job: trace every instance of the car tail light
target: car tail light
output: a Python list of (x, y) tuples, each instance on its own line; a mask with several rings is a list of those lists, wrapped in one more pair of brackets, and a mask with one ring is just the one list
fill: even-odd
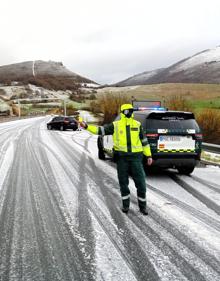
[(67, 124), (70, 122), (68, 120), (64, 120), (64, 123)]
[(158, 136), (158, 134), (146, 134), (144, 135), (148, 138), (157, 138)]
[(195, 139), (198, 140), (202, 140), (203, 139), (203, 135), (201, 134), (195, 134)]

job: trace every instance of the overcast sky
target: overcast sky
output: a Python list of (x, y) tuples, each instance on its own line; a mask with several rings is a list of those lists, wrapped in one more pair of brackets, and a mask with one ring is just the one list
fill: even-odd
[(220, 44), (220, 0), (58, 0), (0, 0), (0, 65), (33, 60), (46, 60), (61, 61), (70, 70), (102, 84), (107, 83), (117, 82), (135, 74), (145, 71), (168, 66), (184, 58), (206, 49), (214, 48)]

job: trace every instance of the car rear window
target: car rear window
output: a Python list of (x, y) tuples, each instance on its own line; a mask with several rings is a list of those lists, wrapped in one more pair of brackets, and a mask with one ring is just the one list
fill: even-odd
[(74, 117), (68, 117), (68, 120), (72, 122), (75, 122), (76, 121)]
[(151, 129), (192, 129), (199, 130), (199, 127), (195, 119), (181, 120), (164, 120), (150, 119), (146, 119), (146, 128)]
[(193, 113), (182, 113), (167, 112), (167, 113), (163, 114), (165, 113), (158, 114), (154, 113), (150, 114), (146, 120), (146, 128), (151, 129), (192, 129), (199, 130), (199, 127), (194, 117)]

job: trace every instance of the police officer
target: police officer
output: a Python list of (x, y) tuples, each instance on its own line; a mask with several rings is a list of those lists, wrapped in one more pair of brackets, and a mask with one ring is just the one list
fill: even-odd
[(129, 182), (129, 175), (131, 175), (135, 183), (137, 190), (137, 196), (139, 208), (141, 213), (145, 215), (148, 214), (146, 206), (146, 190), (145, 173), (143, 167), (143, 153), (147, 158), (147, 165), (151, 165), (152, 161), (150, 147), (147, 139), (144, 135), (141, 123), (133, 118), (133, 106), (130, 104), (123, 104), (121, 107), (120, 120), (116, 121), (112, 123), (101, 126), (88, 125), (84, 122), (80, 122), (81, 126), (89, 131), (94, 134), (103, 135), (113, 135), (113, 143), (114, 158), (117, 164), (117, 169), (118, 177), (122, 199), (122, 211), (127, 214), (129, 210), (130, 200), (130, 191), (128, 186)]

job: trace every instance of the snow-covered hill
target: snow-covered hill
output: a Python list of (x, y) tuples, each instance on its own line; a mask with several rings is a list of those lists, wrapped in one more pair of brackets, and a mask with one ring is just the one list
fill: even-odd
[(147, 71), (133, 76), (127, 79), (115, 84), (115, 86), (121, 86), (119, 87), (128, 86), (132, 86), (145, 84), (145, 81), (149, 79), (159, 73), (164, 69), (162, 68), (160, 69), (159, 69), (151, 71)]
[(126, 80), (126, 86), (137, 85), (137, 81), (140, 81), (139, 85), (162, 83), (220, 83), (220, 46), (200, 52), (192, 56), (182, 60), (172, 65), (167, 68), (141, 73), (134, 76), (116, 84), (116, 85), (121, 86), (125, 86), (124, 83)]
[(210, 64), (220, 62), (220, 46), (217, 47), (213, 49), (207, 50), (206, 50), (195, 55), (185, 60), (181, 63), (178, 63), (176, 66), (176, 71), (187, 70), (187, 69), (195, 67), (202, 64)]
[(35, 61), (30, 61), (1, 66), (0, 67), (0, 82), (11, 81), (24, 81), (31, 78), (32, 79), (47, 78), (45, 79), (52, 78), (60, 78), (72, 79), (79, 83), (96, 83), (91, 80), (87, 78), (81, 76), (69, 70), (64, 66), (62, 62), (47, 61), (37, 60)]

